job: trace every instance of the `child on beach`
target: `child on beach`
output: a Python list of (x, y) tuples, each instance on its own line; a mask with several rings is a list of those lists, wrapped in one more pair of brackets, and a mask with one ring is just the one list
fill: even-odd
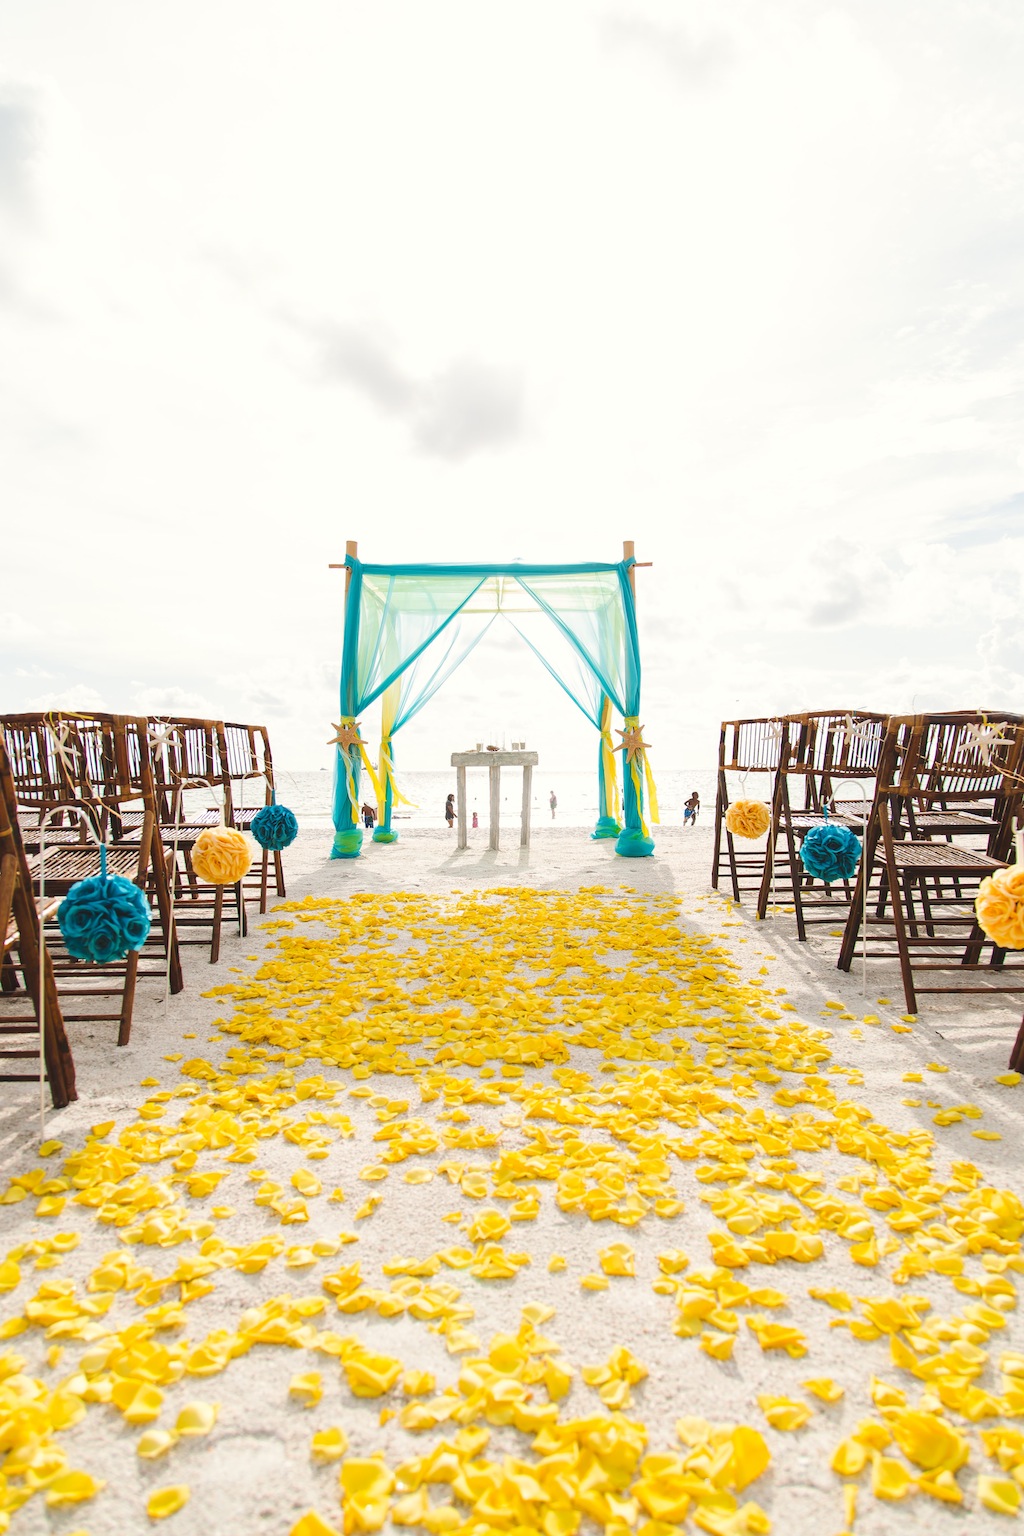
[(454, 805), (455, 798), (453, 793), (450, 793), (447, 798), (444, 814), (450, 830), (453, 826), (456, 818), (455, 803)]
[(688, 825), (692, 827), (696, 826), (700, 805), (699, 793), (695, 789), (684, 805), (684, 828)]
[(377, 818), (375, 808), (368, 803), (364, 803), (362, 807), (362, 815), (365, 828), (368, 830), (372, 828)]
[(552, 821), (555, 819), (557, 804), (557, 798), (553, 789), (549, 796), (549, 803)]

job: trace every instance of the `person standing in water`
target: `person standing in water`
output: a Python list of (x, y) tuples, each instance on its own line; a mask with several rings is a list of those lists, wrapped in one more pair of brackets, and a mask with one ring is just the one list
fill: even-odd
[(557, 797), (553, 789), (549, 796), (549, 803), (552, 821), (555, 819), (557, 804)]
[(450, 793), (447, 798), (444, 813), (449, 829), (453, 828), (454, 822), (456, 818), (455, 801), (454, 793)]

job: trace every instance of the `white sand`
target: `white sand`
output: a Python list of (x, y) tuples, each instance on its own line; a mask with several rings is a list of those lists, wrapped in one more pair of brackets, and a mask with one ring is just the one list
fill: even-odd
[[(538, 1220), (515, 1225), (507, 1246), (528, 1250), (534, 1262), (513, 1282), (480, 1282), (462, 1272), (445, 1273), (477, 1310), (470, 1327), (485, 1341), (496, 1330), (514, 1331), (526, 1301), (548, 1302), (558, 1310), (544, 1331), (560, 1343), (572, 1367), (602, 1362), (622, 1342), (651, 1370), (629, 1414), (646, 1425), (650, 1451), (677, 1448), (672, 1425), (681, 1413), (745, 1421), (764, 1430), (772, 1451), (772, 1468), (745, 1492), (769, 1511), (781, 1536), (828, 1536), (844, 1528), (838, 1479), (828, 1468), (833, 1447), (872, 1410), (866, 1387), (872, 1371), (917, 1393), (920, 1385), (891, 1367), (886, 1341), (857, 1342), (827, 1326), (837, 1314), (806, 1297), (807, 1285), (834, 1285), (857, 1295), (893, 1295), (885, 1270), (855, 1267), (841, 1242), (829, 1241), (822, 1262), (743, 1271), (746, 1282), (784, 1288), (810, 1347), (805, 1360), (764, 1353), (742, 1326), (733, 1362), (717, 1363), (672, 1333), (673, 1301), (652, 1291), (660, 1249), (683, 1246), (697, 1269), (711, 1266), (704, 1234), (716, 1225), (701, 1200), (693, 1163), (673, 1163), (673, 1180), (687, 1211), (673, 1223), (649, 1220), (629, 1230), (561, 1213), (544, 1184)], [(904, 1008), (894, 967), (871, 965), (865, 1002), (858, 968), (846, 976), (833, 966), (839, 940), (825, 936), (798, 946), (791, 917), (758, 926), (746, 912), (727, 913), (708, 896), (712, 832), (661, 831), (655, 859), (624, 861), (580, 831), (540, 827), (529, 851), (486, 852), (483, 831), (463, 854), (447, 831), (406, 833), (394, 847), (368, 845), (359, 861), (329, 861), (329, 832), (307, 831), (286, 855), (290, 897), (400, 891), (444, 894), (462, 887), (527, 883), (543, 891), (599, 883), (681, 896), (686, 927), (725, 935), (747, 978), (767, 964), (771, 989), (783, 987), (807, 1024), (818, 1024), (826, 998), (883, 1019), (854, 1039), (849, 1022), (834, 1025), (833, 1061), (863, 1071), (864, 1086), (836, 1088), (897, 1131), (923, 1125), (935, 1131), (940, 1171), (954, 1158), (970, 1158), (993, 1184), (1021, 1191), (1020, 1156), (1024, 1090), (998, 1087), (1016, 1028), (1011, 1001), (932, 1004), (909, 1034), (891, 1032)], [(161, 1462), (141, 1462), (133, 1452), (140, 1433), (99, 1405), (59, 1438), (73, 1465), (109, 1480), (100, 1496), (77, 1509), (47, 1511), (38, 1494), (14, 1517), (12, 1531), (117, 1536), (150, 1528), (143, 1505), (152, 1488), (187, 1481), (192, 1501), (163, 1527), (176, 1536), (282, 1536), (311, 1507), (340, 1528), (336, 1466), (316, 1467), (308, 1456), (311, 1430), (340, 1423), (356, 1456), (382, 1450), (391, 1467), (437, 1442), (443, 1429), (418, 1438), (378, 1419), (381, 1402), (353, 1399), (331, 1360), (301, 1351), (261, 1346), (209, 1379), (188, 1378), (169, 1389), (161, 1426), (190, 1399), (220, 1401), (220, 1420), (209, 1438), (183, 1443)], [(257, 1276), (220, 1271), (214, 1291), (187, 1308), (189, 1338), (238, 1325), (240, 1310), (278, 1294), (318, 1295), (320, 1275), (358, 1257), (369, 1283), (380, 1285), (379, 1263), (400, 1254), (425, 1255), (462, 1237), (439, 1217), (466, 1202), (442, 1177), (421, 1186), (356, 1184), (357, 1171), (375, 1158), (375, 1120), (365, 1101), (344, 1096), (336, 1104), (352, 1117), (357, 1135), (334, 1143), (328, 1161), (305, 1165), (301, 1150), (278, 1135), (262, 1144), (259, 1166), (284, 1185), (304, 1165), (349, 1195), (343, 1206), (313, 1199), (308, 1226), (280, 1228), (272, 1214), (253, 1206), (247, 1168), (234, 1166), (212, 1200), (237, 1207), (219, 1234), (237, 1242), (280, 1230), (289, 1244), (355, 1229), (360, 1241), (311, 1270), (290, 1271), (278, 1259)], [(187, 992), (172, 1000), (167, 1021), (153, 987), (140, 990), (130, 1046), (116, 1050), (114, 1025), (72, 1028), (80, 1099), (48, 1122), (68, 1153), (98, 1121), (129, 1122), (146, 1094), (139, 1081), (151, 1075), (173, 1090), (181, 1079), (167, 1052), (200, 1053), (217, 1065), (234, 1041), (230, 1035), (208, 1044), (209, 1025), (225, 1008), (200, 990), (253, 970), (267, 943), (257, 921), (247, 940), (228, 933), (219, 967), (208, 967), (199, 950), (186, 951)], [(18, 1313), (39, 1282), (63, 1275), (81, 1287), (102, 1256), (117, 1247), (117, 1232), (71, 1204), (55, 1221), (34, 1219), (32, 1199), (2, 1209), (2, 1250), (57, 1229), (79, 1231), (82, 1243), (56, 1270), (26, 1276), (0, 1309)], [(862, 1486), (857, 1532), (996, 1530), (1003, 1522), (974, 1505), (974, 1475), (997, 1470), (983, 1455), (974, 1427), (970, 1468), (959, 1476), (969, 1501), (962, 1511), (920, 1496), (901, 1504), (878, 1504)], [(319, 1325), (366, 1339), (387, 1353), (453, 1382), (459, 1369), (437, 1336), (408, 1318), (382, 1322), (373, 1312), (341, 1317), (329, 1312)], [(801, 1393), (802, 1379), (831, 1375), (848, 1389), (843, 1403), (819, 1408), (807, 1429), (791, 1435), (767, 1430), (754, 1399), (759, 1391)], [(3, 1101), (4, 1170), (11, 1175), (38, 1165), (31, 1098), (7, 1088)], [(596, 1268), (597, 1249), (620, 1239), (635, 1247), (637, 1276), (593, 1295), (580, 1291), (579, 1276)], [(78, 1355), (74, 1344), (57, 1372), (47, 1368), (42, 1333), (35, 1328), (7, 1345), (26, 1357), (26, 1370), (53, 1385)], [(931, 1108), (903, 1106), (906, 1095), (979, 1106), (984, 1119), (933, 1128)], [(320, 1368), (327, 1388), (320, 1407), (308, 1413), (287, 1399), (292, 1372)], [(971, 1301), (933, 1274), (904, 1289), (926, 1293), (947, 1313)], [(183, 1249), (132, 1248), (133, 1257), (161, 1275), (173, 1269)], [(834, 1177), (858, 1169), (833, 1153), (797, 1156), (800, 1166)], [(604, 1411), (579, 1378), (562, 1414)], [(991, 1349), (1024, 1348), (1024, 1326), (1015, 1312)], [(375, 1217), (354, 1226), (358, 1201), (383, 1188), (387, 1197)], [(909, 1088), (901, 1075), (935, 1060), (950, 1070)], [(523, 1436), (495, 1429), (491, 1446), (523, 1454)], [(130, 1298), (119, 1296), (108, 1320), (120, 1328), (135, 1316)], [(404, 1097), (412, 1081), (377, 1078), (374, 1090)], [(474, 1105), (474, 1122), (499, 1128), (500, 1110)], [(549, 1275), (546, 1260), (554, 1251), (567, 1255), (567, 1271)], [(575, 1049), (572, 1063), (597, 1074), (593, 1054)], [(978, 1127), (1002, 1132), (1001, 1142), (981, 1142), (970, 1135)], [(442, 1099), (413, 1111), (428, 1120), (446, 1107)], [(982, 1382), (999, 1387), (991, 1367)]]

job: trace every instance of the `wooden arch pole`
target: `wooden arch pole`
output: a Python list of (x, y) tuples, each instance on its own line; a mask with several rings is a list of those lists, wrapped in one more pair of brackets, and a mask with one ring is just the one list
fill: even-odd
[(635, 607), (636, 599), (635, 570), (642, 567), (647, 568), (651, 567), (654, 562), (635, 562), (635, 545), (633, 540), (623, 540), (623, 560), (633, 560), (634, 564), (629, 567), (628, 576)]
[[(345, 569), (345, 597), (347, 602), (348, 593), (351, 580), (351, 569), (346, 564), (334, 562), (329, 564), (329, 569)], [(357, 558), (358, 545), (356, 541), (350, 540), (346, 542), (346, 556)]]

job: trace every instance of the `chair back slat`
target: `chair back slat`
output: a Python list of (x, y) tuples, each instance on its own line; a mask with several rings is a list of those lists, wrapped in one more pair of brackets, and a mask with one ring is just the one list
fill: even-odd
[(782, 743), (786, 736), (785, 723), (777, 718), (764, 717), (722, 722), (720, 736), (720, 769), (732, 772), (773, 772), (778, 768)]

